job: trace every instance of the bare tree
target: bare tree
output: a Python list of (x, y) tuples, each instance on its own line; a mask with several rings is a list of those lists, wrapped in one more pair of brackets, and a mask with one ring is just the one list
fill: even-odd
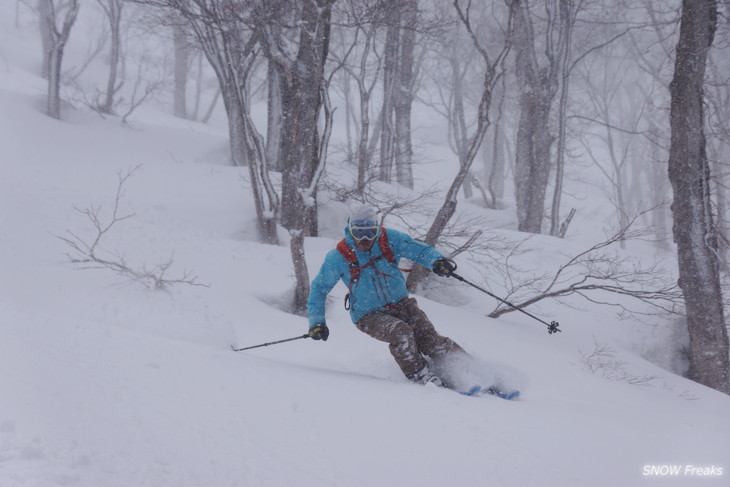
[(584, 104), (584, 112), (591, 117), (583, 117), (588, 123), (580, 135), (580, 140), (589, 158), (605, 177), (608, 184), (602, 188), (617, 211), (619, 227), (626, 226), (630, 215), (636, 212), (637, 208), (631, 208), (631, 187), (639, 184), (641, 164), (635, 147), (644, 140), (640, 126), (646, 117), (645, 113), (651, 102), (651, 98), (646, 96), (641, 91), (629, 89), (641, 83), (641, 77), (636, 78), (636, 70), (632, 69), (629, 59), (609, 48), (608, 53), (615, 61), (609, 64), (600, 58), (586, 67), (586, 78), (591, 78), (585, 83), (589, 102)]
[(52, 26), (48, 19), (49, 19), (51, 15), (50, 6), (53, 4), (49, 4), (46, 0), (38, 0), (37, 5), (38, 24), (41, 43), (42, 54), (41, 75), (42, 78), (48, 80), (50, 67), (50, 57), (52, 49)]
[[(276, 224), (280, 205), (279, 197), (270, 178), (263, 139), (251, 118), (249, 94), (249, 78), (258, 54), (259, 33), (256, 29), (258, 22), (256, 9), (250, 3), (239, 0), (228, 2), (219, 2), (215, 0), (136, 0), (139, 2), (177, 12), (197, 41), (215, 73), (219, 83), (228, 119), (229, 141), (232, 159), (235, 165), (248, 165), (250, 181), (256, 211), (258, 232), (262, 241), (266, 243), (279, 243)], [(163, 16), (162, 22), (169, 21), (169, 16)]]
[(528, 0), (512, 0), (510, 4), (515, 16), (514, 38), (516, 71), (520, 91), (519, 100), (520, 118), (516, 138), (515, 193), (519, 231), (541, 233), (546, 192), (551, 164), (551, 149), (553, 137), (549, 129), (551, 107), (559, 86), (559, 76), (568, 45), (570, 29), (568, 20), (569, 10), (565, 8), (558, 8), (558, 0), (545, 0), (546, 27), (545, 32), (545, 55), (542, 63), (537, 51), (536, 36)]
[[(589, 37), (590, 43), (586, 45), (584, 32), (581, 40), (575, 41), (577, 17), (586, 7), (586, 0), (559, 0), (561, 35), (564, 39), (564, 53), (558, 60), (559, 96), (556, 113), (557, 136), (555, 152), (555, 182), (550, 214), (550, 235), (559, 236), (563, 235), (569, 221), (560, 222), (560, 211), (566, 162), (568, 138), (567, 114), (572, 72), (581, 64), (601, 49), (610, 49), (611, 45), (629, 33), (633, 27), (626, 27), (615, 33), (615, 27), (611, 24), (612, 29), (603, 36), (595, 31), (608, 30), (603, 24), (607, 14), (601, 12), (599, 22), (582, 19), (591, 29)], [(620, 98), (613, 92), (606, 96), (608, 88), (619, 83), (614, 80), (624, 78), (624, 71), (632, 71), (625, 66), (627, 58), (620, 59), (621, 67), (617, 68), (614, 63), (607, 63), (604, 56), (599, 62), (592, 65), (592, 70), (602, 73), (597, 76), (603, 90), (598, 102), (592, 92), (590, 99), (596, 112), (595, 117), (605, 122), (607, 131), (611, 131), (610, 119), (619, 117), (612, 108), (614, 98)], [(618, 195), (614, 200), (622, 220), (618, 225), (626, 225), (629, 213), (623, 204), (623, 195)], [(610, 133), (604, 138), (610, 146), (611, 163), (616, 167), (626, 161), (625, 156), (620, 164), (613, 146), (614, 135)], [(594, 37), (606, 37), (595, 44)], [(590, 92), (593, 87), (590, 79), (587, 84)], [(571, 57), (574, 51), (580, 52), (576, 57)], [(640, 106), (648, 104), (650, 96)], [(633, 105), (626, 108), (630, 111), (634, 112)], [(607, 58), (614, 58), (609, 50)], [(574, 42), (581, 48), (574, 49)], [(636, 123), (638, 124), (642, 117), (638, 117)], [(620, 21), (614, 23), (620, 26)], [(585, 147), (589, 152), (591, 147)], [(574, 214), (574, 208), (569, 214)]]
[(122, 13), (125, 0), (97, 0), (103, 9), (109, 23), (111, 36), (110, 56), (109, 58), (110, 70), (103, 102), (99, 104), (98, 109), (101, 113), (111, 114), (113, 111), (115, 95), (122, 85), (122, 83), (117, 84), (118, 70), (121, 54), (121, 25)]
[(413, 188), (413, 153), (411, 128), (411, 113), (414, 96), (413, 94), (417, 68), (415, 59), (416, 37), (416, 32), (418, 21), (418, 0), (403, 0), (404, 4), (401, 16), (401, 26), (400, 34), (396, 88), (393, 107), (395, 118), (395, 156), (396, 178), (398, 183), (408, 188)]
[(282, 162), (279, 157), (279, 148), (281, 144), (282, 130), (282, 121), (283, 115), (282, 108), (279, 76), (278, 72), (275, 68), (273, 61), (268, 61), (267, 66), (267, 123), (266, 146), (266, 154), (267, 158), (271, 163), (274, 170), (282, 170)]
[[(479, 102), (469, 95), (479, 91), (479, 86), (473, 86), (469, 80), (478, 80), (479, 73), (473, 72), (481, 67), (476, 61), (478, 55), (466, 33), (455, 24), (456, 28), (444, 33), (436, 39), (429, 51), (432, 62), (426, 63), (423, 70), (425, 78), (431, 81), (432, 89), (419, 96), (419, 100), (432, 108), (445, 118), (447, 124), (449, 145), (458, 158), (460, 166), (465, 164), (470, 142), (469, 134), (476, 120), (466, 120), (470, 114), (467, 107), (474, 106)], [(466, 198), (471, 198), (473, 193), (471, 185), (473, 178), (466, 178), (462, 186)], [(444, 18), (455, 17), (453, 10), (447, 12), (448, 5), (440, 5), (439, 15)]]
[[(134, 61), (137, 66), (136, 77), (133, 86), (128, 92), (128, 100), (121, 96), (117, 103), (122, 106), (126, 106), (126, 110), (123, 111), (121, 121), (123, 125), (128, 124), (128, 120), (132, 113), (164, 86), (165, 82), (164, 72), (150, 60), (146, 53)], [(156, 70), (157, 67), (158, 74), (155, 78), (149, 75)]]
[[(448, 190), (443, 204), (437, 213), (423, 241), (430, 245), (435, 245), (449, 221), (456, 211), (458, 195), (463, 184), (467, 177), (489, 125), (489, 111), (492, 99), (492, 93), (505, 68), (503, 62), (506, 58), (510, 48), (509, 36), (505, 35), (501, 44), (497, 40), (497, 55), (490, 54), (488, 47), (485, 47), (479, 39), (471, 21), (471, 3), (464, 8), (460, 0), (454, 0), (453, 4), (460, 20), (472, 40), (484, 63), (484, 70), (482, 91), (476, 115), (476, 129), (469, 139), (469, 144), (464, 161)], [(416, 268), (408, 278), (408, 287), (413, 290), (425, 274), (422, 268)], [(507, 33), (512, 30), (512, 12), (510, 8), (506, 25)]]
[[(379, 49), (377, 34), (387, 26), (390, 9), (382, 0), (347, 0), (340, 3), (339, 14), (348, 30), (353, 32), (348, 41), (342, 42), (341, 51), (332, 49), (331, 56), (342, 66), (345, 76), (341, 76), (348, 87), (343, 92), (349, 89), (350, 80), (354, 81), (357, 88), (358, 103), (355, 109), (349, 109), (349, 98), (346, 110), (355, 121), (357, 150), (354, 157), (357, 164), (357, 193), (362, 195), (367, 182), (371, 181), (370, 173), (373, 165), (373, 157), (379, 136), (382, 137), (382, 110), (374, 125), (371, 120), (373, 94), (383, 68), (383, 55)], [(345, 119), (349, 129), (349, 118)]]
[(395, 170), (396, 181), (409, 188), (413, 187), (412, 165), (413, 151), (411, 137), (411, 114), (416, 66), (415, 58), (416, 34), (420, 22), (417, 0), (396, 0), (398, 1), (382, 2), (380, 8), (385, 11), (386, 35), (383, 56), (383, 93), (380, 159), (380, 179), (386, 182), (391, 182)]
[(644, 74), (640, 87), (645, 99), (650, 101), (645, 114), (646, 130), (644, 134), (648, 144), (647, 170), (649, 189), (649, 206), (653, 208), (650, 215), (651, 219), (650, 225), (654, 228), (657, 243), (660, 248), (667, 248), (670, 235), (669, 224), (672, 218), (669, 209), (669, 203), (671, 199), (671, 188), (666, 172), (670, 137), (669, 114), (670, 99), (668, 85), (672, 77), (673, 48), (676, 43), (680, 12), (676, 9), (664, 9), (665, 2), (654, 0), (640, 0), (646, 14), (646, 35), (640, 35), (642, 30), (629, 30), (628, 48), (632, 53), (637, 66)]
[[(328, 55), (330, 35), (330, 19), (334, 0), (314, 0), (302, 3), (285, 0), (256, 2), (257, 33), (265, 55), (278, 74), (282, 111), (282, 131), (287, 137), (280, 137), (279, 156), (282, 166), (282, 196), (281, 223), (290, 232), (290, 245), (296, 279), (294, 305), (294, 312), (304, 312), (309, 291), (309, 277), (304, 256), (304, 236), (317, 233), (316, 200), (317, 186), (324, 167), (331, 123), (331, 111), (328, 104), (327, 83), (324, 70)], [(321, 136), (318, 129), (318, 120), (324, 107), (325, 127)]]
[[(576, 29), (579, 14), (586, 8), (587, 0), (558, 0), (557, 5), (548, 9), (548, 22), (550, 22), (551, 12), (556, 7), (558, 11), (557, 20), (557, 55), (554, 62), (557, 66), (555, 72), (559, 85), (559, 94), (556, 115), (557, 134), (555, 156), (555, 181), (550, 214), (550, 235), (557, 236), (564, 236), (569, 220), (560, 221), (560, 211), (566, 162), (567, 145), (568, 141), (567, 114), (572, 72), (579, 64), (591, 54), (609, 45), (629, 32), (629, 28), (595, 44), (581, 47), (579, 55), (573, 58)], [(590, 29), (589, 39), (595, 37), (595, 31), (600, 23), (587, 22)], [(600, 13), (601, 20), (605, 19), (605, 14)], [(555, 28), (548, 25), (548, 31)], [(573, 208), (568, 215), (574, 215)]]
[(730, 80), (727, 66), (718, 60), (722, 47), (717, 52), (713, 52), (708, 60), (710, 71), (709, 88), (705, 93), (708, 108), (707, 121), (708, 135), (708, 154), (710, 158), (714, 185), (713, 189), (716, 196), (717, 220), (719, 253), (723, 269), (726, 273), (730, 267), (728, 260), (728, 251), (730, 247), (730, 221), (727, 190), (728, 180), (728, 171), (726, 162), (730, 153)]
[(503, 198), (504, 198), (507, 152), (506, 148), (507, 140), (505, 127), (507, 118), (505, 113), (506, 87), (506, 77), (502, 77), (500, 84), (495, 86), (495, 94), (497, 102), (495, 108), (496, 114), (495, 123), (491, 124), (490, 144), (481, 146), (484, 164), (484, 185), (489, 194), (489, 199), (485, 198), (485, 206), (497, 209), (504, 208)]
[(61, 80), (61, 69), (65, 47), (79, 12), (80, 4), (78, 0), (39, 0), (38, 8), (43, 36), (46, 40), (47, 55), (43, 57), (47, 64), (47, 69), (44, 65), (44, 72), (48, 74), (47, 114), (56, 119), (60, 119), (61, 98), (60, 94)]
[(190, 43), (189, 36), (185, 31), (185, 24), (184, 20), (180, 18), (172, 23), (173, 44), (174, 54), (174, 69), (173, 112), (176, 117), (183, 118), (188, 118), (187, 99), (187, 93), (188, 75), (192, 49)]
[(564, 43), (563, 50), (563, 55), (559, 56), (559, 75), (560, 91), (557, 118), (558, 130), (556, 154), (555, 175), (555, 185), (551, 208), (550, 229), (550, 235), (559, 235), (560, 229), (559, 221), (560, 215), (560, 206), (565, 167), (565, 157), (567, 141), (566, 122), (570, 81), (570, 59), (573, 41), (573, 33), (578, 13), (584, 0), (573, 1), (569, 0), (560, 0), (558, 4), (561, 22), (561, 39)]
[(395, 143), (394, 100), (396, 93), (398, 66), (398, 60), (400, 29), (400, 14), (399, 3), (391, 4), (390, 20), (386, 30), (386, 35), (383, 56), (383, 81), (382, 124), (380, 148), (380, 165), (379, 176), (381, 180), (388, 183), (392, 182), (392, 178), (396, 151)]
[(730, 362), (728, 337), (720, 285), (717, 235), (712, 212), (710, 193), (710, 170), (706, 149), (703, 86), (708, 53), (712, 44), (718, 20), (717, 0), (683, 0), (679, 40), (677, 45), (674, 75), (670, 87), (672, 104), (670, 113), (671, 143), (669, 158), (669, 176), (674, 192), (672, 207), (674, 218), (673, 231), (678, 253), (679, 271), (679, 283), (684, 295), (687, 312), (687, 323), (690, 339), (690, 378), (698, 382), (726, 393), (730, 393)]

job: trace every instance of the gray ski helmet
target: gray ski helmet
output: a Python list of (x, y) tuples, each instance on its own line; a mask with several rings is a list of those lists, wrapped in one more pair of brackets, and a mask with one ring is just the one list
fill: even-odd
[(364, 204), (355, 208), (351, 213), (349, 220), (350, 227), (377, 227), (378, 225), (376, 211), (371, 205)]

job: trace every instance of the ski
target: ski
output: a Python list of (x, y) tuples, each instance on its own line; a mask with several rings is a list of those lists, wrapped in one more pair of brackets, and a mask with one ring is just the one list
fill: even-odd
[(498, 397), (507, 400), (512, 400), (518, 398), (520, 395), (520, 391), (516, 390), (506, 391), (502, 391), (493, 386), (485, 389), (478, 385), (474, 385), (468, 391), (456, 391), (460, 393), (459, 394), (467, 396), (472, 396), (490, 395)]
[(482, 389), (482, 387), (478, 385), (476, 385), (472, 387), (467, 391), (456, 391), (460, 394), (467, 396), (473, 396), (479, 393)]
[(512, 400), (517, 398), (521, 395), (519, 390), (502, 391), (493, 386), (492, 386), (487, 389), (482, 391), (483, 394), (492, 395), (507, 400)]

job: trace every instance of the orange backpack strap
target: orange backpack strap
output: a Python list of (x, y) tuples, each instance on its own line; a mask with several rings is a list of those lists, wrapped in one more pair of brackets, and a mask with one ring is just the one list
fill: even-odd
[(355, 281), (359, 278), (360, 268), (356, 255), (354, 251), (347, 243), (345, 239), (343, 239), (337, 244), (336, 249), (343, 257), (348, 262), (351, 276), (351, 281)]
[(393, 251), (391, 249), (388, 240), (386, 231), (384, 227), (380, 227), (380, 235), (378, 239), (378, 242), (382, 253), (388, 261), (392, 264), (396, 262)]
[(378, 241), (382, 254), (375, 259), (361, 266), (360, 266), (356, 255), (354, 251), (347, 243), (345, 239), (343, 239), (337, 244), (336, 249), (348, 263), (351, 277), (351, 284), (358, 280), (360, 274), (360, 270), (371, 265), (374, 265), (377, 260), (384, 257), (391, 263), (395, 263), (396, 262), (394, 254), (389, 245), (386, 231), (384, 227), (381, 227)]
[(337, 244), (336, 249), (343, 257), (347, 261), (349, 265), (350, 276), (351, 276), (349, 287), (349, 291), (346, 295), (344, 301), (344, 306), (346, 310), (350, 310), (350, 296), (353, 285), (359, 278), (361, 268), (358, 262), (357, 257), (354, 251), (347, 243), (345, 239), (343, 239)]

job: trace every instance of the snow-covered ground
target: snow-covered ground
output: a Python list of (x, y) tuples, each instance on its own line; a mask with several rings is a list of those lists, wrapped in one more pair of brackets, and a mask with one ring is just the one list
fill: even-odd
[[(647, 344), (630, 344), (640, 335), (617, 323), (610, 310), (571, 310), (544, 303), (540, 312), (560, 318), (562, 333), (549, 336), (542, 325), (514, 312), (492, 321), (477, 304), (486, 297), (467, 289), (460, 290), (468, 305), (456, 307), (417, 298), (439, 330), (462, 344), (477, 362), (472, 371), (483, 383), (494, 381), (523, 391), (519, 401), (464, 397), (448, 390), (412, 385), (404, 379), (385, 347), (356, 330), (340, 303), (345, 290), (338, 285), (327, 312), (332, 335), (326, 343), (302, 340), (235, 354), (231, 349), (300, 335), (307, 330), (307, 319), (281, 311), (293, 288), (289, 247), (256, 244), (252, 204), (246, 186), (246, 170), (220, 164), (226, 131), (179, 120), (151, 109), (140, 111), (131, 128), (82, 110), (68, 112), (61, 123), (41, 114), (45, 84), (34, 72), (32, 44), (13, 29), (11, 17), (3, 16), (0, 38), (0, 487), (38, 487), (421, 486), (576, 486), (729, 485), (730, 398), (659, 368), (635, 353)], [(97, 206), (102, 220), (109, 222), (119, 175), (139, 166), (124, 186), (118, 216), (133, 215), (117, 223), (104, 239), (104, 250), (122, 254), (131, 267), (151, 267), (172, 260), (169, 278), (190, 272), (202, 286), (175, 285), (157, 292), (105, 270), (80, 270), (66, 261), (70, 247), (58, 237), (73, 234), (90, 243), (96, 231), (81, 210)], [(307, 240), (306, 249), (312, 275), (336, 240), (331, 235)], [(335, 229), (344, 225), (342, 206), (323, 208), (323, 224)], [(612, 348), (602, 366), (588, 358), (597, 344)], [(542, 236), (545, 252), (568, 244)]]

